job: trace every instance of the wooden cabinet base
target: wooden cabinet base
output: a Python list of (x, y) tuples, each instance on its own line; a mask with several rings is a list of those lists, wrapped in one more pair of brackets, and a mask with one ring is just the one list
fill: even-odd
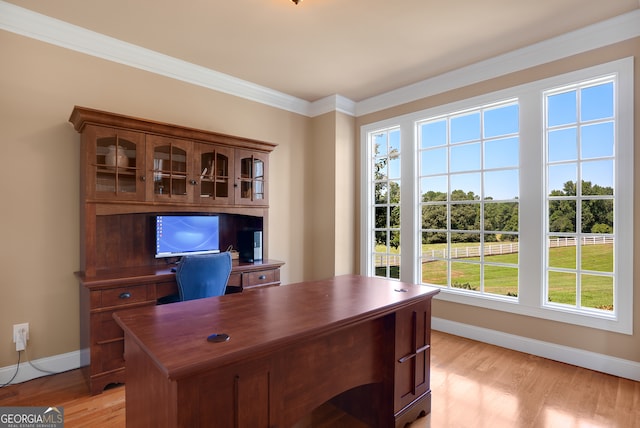
[(96, 375), (92, 375), (88, 373), (90, 366), (85, 366), (83, 369), (85, 376), (88, 382), (89, 390), (91, 395), (101, 394), (105, 388), (109, 385), (121, 384), (125, 383), (125, 369), (124, 367), (114, 370)]
[(431, 391), (429, 391), (416, 400), (407, 407), (395, 415), (395, 428), (402, 428), (419, 418), (425, 416), (431, 412)]

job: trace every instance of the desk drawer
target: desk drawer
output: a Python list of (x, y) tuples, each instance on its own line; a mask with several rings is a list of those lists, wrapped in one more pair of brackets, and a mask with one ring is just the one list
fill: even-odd
[(148, 285), (139, 285), (141, 286), (122, 287), (111, 289), (101, 291), (101, 307), (121, 306), (136, 303), (140, 303), (149, 300)]
[(121, 369), (125, 366), (124, 355), (124, 338), (99, 345), (92, 346), (91, 351), (92, 355), (91, 362), (91, 374), (95, 375), (114, 370)]
[(92, 344), (101, 344), (119, 339), (123, 339), (124, 335), (122, 329), (117, 324), (113, 318), (113, 311), (108, 311), (106, 312), (100, 312), (91, 314), (91, 322), (93, 327), (92, 336)]
[(234, 273), (232, 272), (229, 277), (227, 284), (227, 286), (237, 287), (241, 287), (242, 285), (242, 274), (240, 273)]
[(275, 270), (271, 269), (272, 270), (267, 270), (251, 272), (244, 274), (243, 282), (243, 286), (249, 287), (272, 283), (276, 281), (275, 276)]

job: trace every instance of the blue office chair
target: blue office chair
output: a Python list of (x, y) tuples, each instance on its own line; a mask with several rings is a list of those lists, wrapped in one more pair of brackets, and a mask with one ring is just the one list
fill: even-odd
[(214, 254), (184, 256), (177, 267), (176, 276), (178, 287), (180, 301), (190, 300), (208, 297), (224, 295), (232, 267), (232, 261), (230, 252), (223, 252)]

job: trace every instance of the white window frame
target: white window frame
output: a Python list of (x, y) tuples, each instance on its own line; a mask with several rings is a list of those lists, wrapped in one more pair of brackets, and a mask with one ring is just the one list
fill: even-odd
[[(387, 204), (377, 204), (373, 200), (370, 211), (372, 218), (372, 231), (383, 231), (389, 234), (390, 238), (391, 231), (396, 228), (391, 228), (389, 222), (382, 228), (376, 228), (374, 214), (376, 207), (380, 207), (385, 206), (388, 210), (388, 220), (390, 220), (390, 208), (392, 205), (388, 199)], [(395, 260), (401, 260), (401, 253), (397, 254), (393, 254), (389, 252), (389, 246), (387, 246), (387, 251), (383, 253), (376, 252), (373, 246), (376, 245), (372, 242), (371, 250), (367, 257), (375, 259), (380, 256), (385, 262), (385, 270), (389, 268), (389, 264), (390, 258), (395, 258)], [(373, 140), (377, 134), (386, 134), (387, 142), (389, 146), (389, 138), (391, 133), (398, 131), (401, 137), (401, 131), (398, 126), (390, 128), (377, 130), (378, 132), (369, 134), (369, 147), (373, 147)], [(391, 192), (391, 183), (400, 180), (401, 177), (390, 177), (386, 175), (384, 180), (376, 180), (375, 177), (371, 177), (372, 183), (384, 181), (388, 184), (387, 192)], [(386, 157), (388, 170), (391, 170), (391, 160), (390, 153), (386, 151), (382, 157)], [(396, 155), (402, 163), (402, 150)], [(376, 163), (375, 154), (371, 152), (371, 159)], [(387, 272), (386, 279), (395, 279)], [(375, 262), (373, 268), (375, 271)], [(401, 229), (397, 231), (401, 233)], [(402, 201), (401, 198), (400, 207)]]
[[(634, 141), (633, 86), (633, 56), (538, 81), (366, 125), (361, 127), (361, 169), (362, 173), (361, 192), (361, 272), (365, 275), (373, 275), (370, 259), (372, 214), (370, 209), (372, 196), (369, 134), (381, 129), (400, 127), (401, 133), (402, 170), (401, 207), (401, 230), (402, 264), (400, 280), (420, 284), (419, 243), (419, 199), (417, 181), (417, 156), (409, 155), (416, 152), (417, 122), (422, 120), (513, 98), (518, 98), (520, 117), (520, 176), (538, 179), (520, 179), (520, 220), (519, 291), (517, 301), (508, 301), (452, 289), (442, 289), (437, 299), (556, 321), (627, 334), (633, 334), (633, 183), (634, 179), (633, 164)], [(546, 193), (545, 176), (544, 117), (543, 92), (549, 89), (612, 74), (617, 75), (616, 112), (616, 152), (615, 185), (617, 202), (614, 223), (616, 232), (615, 265), (616, 285), (614, 299), (614, 310), (612, 314), (580, 312), (544, 304), (545, 210)]]
[[(484, 112), (497, 108), (513, 105), (518, 105), (518, 99), (504, 99), (493, 103), (480, 105), (460, 111), (452, 111), (445, 115), (431, 117), (416, 123), (418, 128), (425, 123), (436, 121), (447, 121), (447, 134), (451, 133), (451, 119), (473, 113), (478, 113), (480, 117), (484, 117)], [(471, 173), (477, 173), (480, 177), (480, 189), (477, 194), (478, 200), (471, 202), (478, 205), (480, 212), (480, 222), (483, 222), (483, 209), (488, 201), (483, 189), (484, 174), (488, 171), (503, 170), (519, 170), (519, 164), (507, 167), (497, 168), (486, 168), (483, 161), (478, 169), (474, 169)], [(519, 140), (519, 131), (511, 134), (492, 137), (485, 137), (483, 119), (479, 119), (480, 133), (478, 140), (473, 139), (472, 144), (481, 145), (480, 152), (483, 153), (486, 147), (485, 142), (503, 138), (515, 138)], [(421, 137), (418, 132), (416, 145), (418, 161), (418, 170), (421, 171), (421, 153), (433, 149), (445, 149), (449, 152), (452, 148), (464, 146), (465, 142), (451, 142), (448, 137), (446, 145), (423, 149), (419, 146)], [(474, 296), (485, 294), (484, 287), (484, 266), (495, 266), (501, 264), (480, 262), (466, 262), (471, 264), (480, 265), (480, 277), (479, 290), (474, 290), (470, 293)], [(450, 165), (446, 168), (446, 172), (435, 174), (439, 176), (447, 176), (447, 180), (450, 186), (451, 178), (460, 173), (465, 174), (471, 171), (452, 171), (450, 167), (454, 156), (448, 155), (447, 160)], [(479, 249), (486, 245), (484, 237), (494, 232), (487, 230), (481, 225), (478, 230), (470, 233), (483, 237), (477, 244)], [(513, 297), (490, 294), (487, 298), (513, 300)], [(454, 201), (450, 199), (441, 203), (450, 206), (461, 203), (470, 203), (466, 201)], [(455, 258), (449, 254), (438, 259), (445, 262), (454, 262)], [(453, 284), (449, 284), (447, 289), (454, 292), (469, 293), (468, 291), (454, 288)], [(514, 202), (519, 203), (519, 199), (509, 199), (499, 202)], [(443, 231), (451, 233), (456, 231), (447, 226)], [(418, 256), (424, 260), (424, 255), (419, 252)], [(514, 264), (504, 264), (512, 269)], [(417, 278), (421, 278), (420, 267)], [(422, 205), (422, 201), (418, 200), (418, 206)], [(417, 180), (421, 180), (422, 176), (418, 175)], [(456, 190), (452, 188), (448, 190)]]

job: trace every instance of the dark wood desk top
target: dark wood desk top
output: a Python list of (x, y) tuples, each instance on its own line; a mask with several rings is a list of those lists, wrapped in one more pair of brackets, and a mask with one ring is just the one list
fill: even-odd
[[(305, 338), (325, 334), (339, 334), (340, 329), (372, 318), (377, 318), (434, 295), (440, 291), (436, 288), (354, 275), (345, 275), (326, 280), (306, 282), (258, 290), (251, 292), (116, 312), (113, 317), (130, 338), (148, 353), (160, 370), (170, 379), (179, 379), (208, 369), (255, 358)], [(226, 333), (231, 337), (227, 342), (211, 343), (206, 338), (213, 333)]]

